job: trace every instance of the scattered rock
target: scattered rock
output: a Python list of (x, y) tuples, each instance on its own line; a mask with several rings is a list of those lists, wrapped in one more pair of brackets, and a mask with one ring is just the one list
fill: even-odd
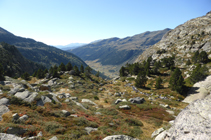
[(37, 106), (44, 106), (44, 104), (48, 102), (52, 102), (52, 100), (46, 96), (41, 96), (41, 98), (38, 102), (37, 100)]
[(168, 104), (164, 105), (165, 104), (158, 104), (161, 106), (165, 108), (169, 108), (170, 109), (169, 105)]
[(46, 90), (51, 91), (51, 89), (49, 85), (43, 84), (39, 87), (40, 92), (41, 91), (45, 91)]
[(168, 124), (173, 125), (174, 124), (174, 120), (172, 120), (168, 122), (170, 123)]
[(5, 131), (9, 134), (19, 135), (23, 135), (27, 130), (28, 129), (24, 129), (15, 127), (10, 127)]
[(102, 115), (102, 113), (100, 112), (95, 112), (95, 115)]
[(77, 102), (78, 98), (79, 97), (71, 97), (68, 99), (75, 100), (76, 100)]
[(70, 99), (65, 99), (64, 103), (65, 102), (67, 103), (70, 102)]
[(165, 111), (172, 115), (174, 115), (174, 111), (168, 110)]
[(138, 97), (134, 98), (130, 98), (128, 101), (132, 103), (141, 104), (145, 102), (145, 99), (143, 98)]
[(165, 128), (160, 128), (158, 129), (152, 133), (151, 138), (155, 137), (156, 136), (165, 130), (163, 129)]
[(89, 134), (93, 131), (97, 131), (98, 129), (99, 128), (86, 127), (85, 126), (85, 131)]
[(19, 120), (22, 121), (26, 121), (28, 118), (28, 116), (26, 115), (24, 115), (20, 117)]
[(125, 135), (111, 135), (113, 136), (108, 136), (103, 139), (104, 140), (138, 140), (140, 139), (133, 138), (129, 136)]
[(118, 92), (117, 91), (114, 95), (114, 96), (118, 97), (116, 96), (120, 96), (122, 95)]
[(119, 104), (117, 103), (122, 102), (122, 100), (121, 99), (117, 99), (115, 102), (115, 104)]
[(65, 117), (70, 116), (70, 112), (65, 110), (60, 111), (62, 112), (62, 113)]
[(23, 140), (23, 138), (15, 136), (15, 135), (3, 133), (0, 133), (0, 140)]
[(83, 103), (87, 102), (85, 103), (90, 103), (90, 104), (98, 106), (97, 105), (97, 104), (92, 101), (88, 99), (82, 99), (81, 103), (82, 102)]
[(18, 113), (16, 113), (12, 115), (13, 119), (14, 120), (18, 120), (20, 116), (19, 117)]
[(54, 78), (48, 81), (48, 83), (49, 86), (52, 86), (57, 84), (56, 80), (58, 80), (58, 78)]
[(38, 137), (42, 137), (43, 135), (42, 131), (40, 131), (37, 135)]
[(26, 98), (23, 100), (30, 103), (34, 101), (38, 94), (37, 92), (32, 92), (34, 93), (30, 93), (30, 95)]
[(79, 117), (77, 115), (73, 114), (69, 115), (72, 117)]
[(2, 119), (2, 115), (5, 113), (10, 111), (8, 107), (4, 105), (0, 105), (0, 122)]
[(57, 140), (59, 139), (55, 136), (50, 139), (48, 140)]
[(131, 107), (127, 105), (122, 105), (124, 106), (119, 106), (119, 109), (130, 109)]
[(9, 99), (5, 98), (1, 98), (0, 101), (0, 105), (9, 105)]

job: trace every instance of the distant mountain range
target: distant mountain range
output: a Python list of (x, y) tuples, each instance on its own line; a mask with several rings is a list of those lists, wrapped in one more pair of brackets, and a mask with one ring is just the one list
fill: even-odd
[(69, 50), (77, 48), (87, 44), (88, 43), (71, 43), (67, 45), (55, 45), (57, 46), (54, 46), (58, 48), (66, 51), (67, 50)]
[[(94, 68), (98, 70), (102, 68), (108, 72), (108, 73), (112, 72), (117, 73), (121, 66), (126, 64), (127, 63), (133, 63), (137, 57), (138, 56), (146, 49), (158, 42), (160, 41), (164, 34), (165, 34), (171, 29), (167, 29), (156, 31), (151, 32), (149, 31), (129, 37), (123, 38), (117, 38), (117, 37), (101, 40), (95, 43), (88, 44), (81, 47), (70, 50), (68, 51), (73, 53), (84, 60), (85, 62)], [(110, 69), (107, 67), (109, 65)]]
[(87, 64), (84, 61), (75, 55), (69, 52), (64, 51), (59, 49), (45, 44), (41, 42), (38, 42), (34, 40), (29, 38), (25, 38), (17, 36), (0, 27), (0, 42), (5, 42), (12, 45), (15, 45), (22, 55), (26, 58), (30, 60), (41, 64), (49, 68), (51, 66), (57, 64), (55, 65), (60, 65), (61, 61), (62, 62), (65, 64), (69, 62), (73, 63), (71, 64), (80, 67), (82, 63), (86, 68)]

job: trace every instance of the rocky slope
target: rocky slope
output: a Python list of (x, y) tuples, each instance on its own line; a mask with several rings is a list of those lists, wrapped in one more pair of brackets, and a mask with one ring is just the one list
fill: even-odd
[(38, 42), (34, 40), (33, 39), (20, 37), (13, 34), (0, 27), (0, 42), (5, 42), (12, 45), (15, 45), (23, 56), (28, 59), (34, 62), (40, 63), (49, 68), (51, 66), (57, 64), (58, 67), (62, 61), (65, 65), (66, 64), (70, 61), (72, 65), (77, 65), (79, 68), (81, 64), (85, 66), (87, 66), (87, 64), (82, 60), (78, 57), (71, 53), (64, 51), (61, 50), (51, 46), (49, 46), (41, 42)]
[[(203, 50), (210, 53), (211, 47), (210, 48), (211, 42), (211, 11), (204, 16), (193, 19), (190, 20), (178, 26), (164, 35), (160, 42), (157, 43), (148, 49), (136, 59), (136, 62), (139, 62), (145, 60), (150, 56), (155, 60), (175, 55), (177, 65), (181, 65), (193, 56), (193, 52), (195, 52), (198, 50), (202, 51)], [(157, 53), (158, 50), (162, 50), (162, 53)]]
[(46, 68), (42, 65), (38, 64), (26, 59), (26, 58), (22, 56), (22, 55), (15, 46), (7, 44), (8, 43), (0, 43), (0, 64), (2, 64), (5, 74), (6, 75), (13, 76), (11, 77), (17, 76), (17, 77), (21, 76), (24, 72), (28, 72), (30, 74), (34, 74), (32, 73), (39, 69), (44, 69)]
[[(61, 73), (60, 78), (38, 79), (32, 76), (30, 81), (26, 81), (21, 79), (14, 79), (6, 76), (4, 81), (0, 82), (0, 114), (1, 118), (0, 129), (0, 139), (4, 139), (13, 138), (22, 139), (21, 137), (31, 138), (50, 139), (91, 139), (95, 140), (102, 139), (108, 140), (113, 139), (128, 139), (132, 140), (143, 139), (150, 139), (152, 132), (162, 126), (168, 125), (170, 121), (174, 119), (174, 115), (177, 115), (186, 104), (178, 101), (178, 95), (172, 92), (171, 96), (166, 94), (157, 92), (153, 90), (138, 89), (134, 87), (134, 81), (129, 77), (123, 82), (123, 78), (106, 81), (91, 74), (91, 78), (87, 78), (82, 74), (79, 76), (73, 76), (71, 70)], [(14, 135), (20, 136), (16, 138)]]
[(123, 38), (121, 39), (116, 37), (114, 38), (106, 39), (99, 41), (98, 42), (89, 44), (79, 48), (73, 49), (71, 52), (83, 59), (85, 61), (94, 68), (103, 72), (103, 70), (107, 74), (111, 73), (118, 74), (118, 72), (121, 66), (127, 63), (133, 63), (137, 56), (139, 55), (146, 49), (152, 45), (158, 42), (166, 32), (167, 32), (171, 29), (164, 29), (164, 30), (149, 32), (149, 31), (129, 37)]

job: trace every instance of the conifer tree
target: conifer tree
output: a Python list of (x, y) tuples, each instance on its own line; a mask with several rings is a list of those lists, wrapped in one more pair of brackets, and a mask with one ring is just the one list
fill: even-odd
[(80, 72), (83, 73), (84, 73), (84, 67), (81, 63)]
[(30, 75), (26, 72), (22, 75), (21, 74), (21, 78), (25, 80), (29, 80), (30, 79)]
[(78, 76), (80, 75), (80, 72), (77, 66), (75, 65), (73, 68), (74, 72), (75, 70), (75, 75)]
[(69, 61), (66, 65), (66, 70), (68, 71), (72, 70), (72, 65)]
[(123, 65), (119, 71), (121, 77), (127, 76), (126, 69)]
[(179, 93), (182, 93), (183, 91), (184, 82), (184, 78), (182, 77), (182, 73), (179, 68), (176, 68), (172, 74), (170, 80), (170, 82), (169, 82), (171, 90), (176, 91)]
[(4, 75), (4, 69), (1, 63), (0, 64), (0, 81), (1, 81), (5, 80)]
[(62, 61), (59, 67), (59, 70), (62, 71), (66, 71), (66, 68), (63, 62)]
[(138, 75), (135, 81), (135, 86), (139, 88), (144, 87), (145, 87), (146, 81), (147, 83), (146, 72), (145, 71), (141, 71)]
[(161, 89), (162, 87), (162, 85), (161, 85), (163, 81), (162, 80), (160, 76), (156, 79), (156, 86), (155, 84), (156, 89)]

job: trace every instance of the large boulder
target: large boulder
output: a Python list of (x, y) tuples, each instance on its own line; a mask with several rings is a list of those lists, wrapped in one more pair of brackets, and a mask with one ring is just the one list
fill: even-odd
[(2, 119), (2, 115), (5, 113), (10, 111), (8, 107), (4, 105), (0, 105), (0, 122)]
[(40, 100), (37, 101), (37, 106), (44, 106), (44, 104), (48, 102), (52, 102), (52, 100), (46, 96), (41, 96)]
[(22, 92), (17, 92), (14, 96), (23, 100), (31, 95), (29, 91), (26, 91)]
[(141, 104), (145, 102), (145, 99), (143, 98), (138, 97), (134, 98), (130, 98), (128, 101), (132, 103)]
[(0, 105), (9, 105), (9, 99), (5, 98), (1, 98), (0, 101)]
[[(209, 95), (204, 99), (200, 99), (195, 101), (190, 104), (184, 109), (179, 114), (176, 118), (174, 122), (174, 124), (167, 132), (163, 133), (160, 133), (163, 135), (163, 139), (165, 140), (174, 139), (182, 139), (180, 140), (187, 139), (206, 140), (210, 140), (211, 136), (211, 111), (210, 102), (211, 104), (211, 95)], [(159, 134), (157, 137), (161, 137)]]
[(0, 140), (23, 140), (23, 138), (15, 136), (15, 135), (3, 133), (0, 133)]
[(51, 91), (51, 90), (50, 86), (46, 84), (42, 84), (39, 88), (40, 91), (45, 91), (46, 90)]
[(97, 131), (98, 129), (99, 128), (86, 127), (85, 126), (85, 131), (89, 134), (94, 131)]
[(138, 140), (140, 139), (133, 138), (129, 136), (125, 135), (111, 135), (113, 136), (108, 136), (103, 139), (104, 140)]
[(25, 92), (17, 92), (14, 96), (23, 100), (30, 103), (34, 101), (38, 94), (39, 93), (35, 92), (32, 93), (28, 91), (23, 91)]
[(88, 99), (82, 99), (82, 101), (80, 102), (85, 103), (89, 103), (93, 105), (98, 105), (92, 101)]

